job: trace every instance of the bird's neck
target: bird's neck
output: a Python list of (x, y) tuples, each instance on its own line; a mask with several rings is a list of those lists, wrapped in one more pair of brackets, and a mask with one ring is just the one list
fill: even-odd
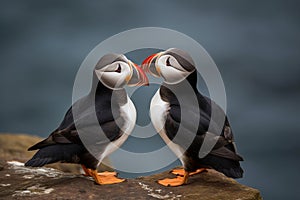
[(93, 78), (92, 87), (90, 92), (89, 95), (91, 98), (95, 98), (96, 102), (98, 101), (96, 100), (101, 100), (101, 102), (105, 103), (105, 101), (108, 102), (116, 103), (120, 105), (122, 105), (126, 103), (127, 101), (127, 94), (125, 90), (126, 89), (122, 89), (114, 90), (107, 87), (100, 81), (98, 79), (96, 75), (94, 74)]
[(164, 82), (162, 86), (163, 87), (167, 88), (172, 91), (178, 93), (176, 94), (181, 94), (190, 93), (191, 91), (196, 92), (198, 92), (197, 87), (197, 72), (196, 70), (190, 74), (187, 78), (180, 82), (176, 84), (168, 84)]
[(201, 101), (206, 101), (205, 97), (198, 91), (197, 86), (197, 71), (195, 71), (189, 75), (185, 80), (177, 84), (172, 84), (174, 85), (163, 83), (163, 84), (160, 88), (160, 94), (163, 100), (172, 103), (177, 104), (178, 102), (178, 97), (180, 97), (181, 101), (183, 101), (188, 104), (189, 102), (193, 102), (195, 99), (192, 97), (196, 97), (198, 101), (203, 102)]
[(112, 89), (108, 88), (99, 81), (95, 73), (93, 74), (92, 87), (89, 94), (93, 96), (102, 95), (111, 95), (113, 91)]

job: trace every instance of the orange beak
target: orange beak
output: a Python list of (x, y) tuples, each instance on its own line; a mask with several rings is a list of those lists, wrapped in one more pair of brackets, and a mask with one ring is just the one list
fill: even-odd
[(146, 73), (150, 73), (152, 75), (156, 77), (160, 77), (160, 72), (159, 67), (155, 65), (156, 60), (160, 55), (160, 53), (155, 53), (157, 54), (153, 54), (147, 57), (142, 63), (142, 68)]
[(133, 73), (129, 81), (128, 82), (128, 86), (149, 86), (149, 81), (144, 71), (136, 64), (132, 62), (130, 62), (130, 64), (132, 67)]

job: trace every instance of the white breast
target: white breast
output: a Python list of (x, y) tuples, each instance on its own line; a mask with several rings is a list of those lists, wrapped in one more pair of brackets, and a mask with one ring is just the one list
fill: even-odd
[(152, 123), (157, 132), (159, 133), (162, 138), (169, 147), (181, 161), (182, 162), (184, 150), (178, 145), (172, 142), (168, 137), (164, 128), (165, 120), (166, 122), (166, 117), (168, 113), (170, 108), (169, 103), (162, 100), (160, 96), (160, 88), (153, 97), (151, 101), (150, 108), (150, 115)]
[(123, 135), (115, 141), (109, 143), (108, 145), (103, 152), (98, 160), (101, 162), (105, 157), (113, 152), (119, 148), (126, 140), (133, 130), (136, 122), (136, 110), (134, 105), (130, 98), (127, 95), (127, 103), (124, 105), (120, 107), (120, 112), (121, 116), (125, 121), (123, 127), (120, 127), (123, 132)]
[(127, 95), (127, 103), (125, 105), (121, 106), (120, 110), (122, 118), (124, 118), (125, 122), (123, 127), (122, 129), (124, 133), (128, 135), (132, 132), (136, 122), (136, 116), (137, 116), (135, 107), (133, 103), (129, 97)]
[(157, 132), (159, 133), (164, 129), (165, 119), (166, 121), (166, 116), (169, 110), (169, 104), (161, 99), (160, 94), (160, 88), (153, 97), (150, 104), (150, 115), (152, 123)]

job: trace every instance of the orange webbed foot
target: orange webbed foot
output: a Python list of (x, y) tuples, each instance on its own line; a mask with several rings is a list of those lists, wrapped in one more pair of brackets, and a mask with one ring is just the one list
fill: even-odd
[(207, 172), (207, 169), (205, 168), (200, 168), (198, 169), (194, 172), (192, 172), (188, 175), (192, 176), (196, 174), (202, 173), (203, 172)]
[[(179, 176), (184, 176), (185, 172), (185, 170), (183, 169), (174, 169), (170, 172), (172, 173)], [(192, 175), (198, 174), (204, 172), (208, 171), (207, 170), (206, 168), (199, 168), (201, 169), (197, 169), (195, 172), (191, 172), (190, 171), (189, 176), (194, 176)]]
[(125, 181), (125, 179), (120, 179), (116, 177), (117, 175), (117, 173), (115, 172), (109, 172), (107, 171), (99, 173), (98, 174), (97, 170), (94, 170), (87, 168), (83, 165), (82, 166), (83, 170), (85, 174), (83, 175), (86, 176), (93, 177), (96, 183), (101, 185), (106, 184), (113, 184), (120, 183)]
[(99, 173), (98, 171), (98, 175), (101, 176), (117, 176), (117, 172), (113, 172), (105, 171), (106, 172), (101, 172)]
[(183, 176), (178, 176), (175, 178), (169, 178), (163, 179), (158, 181), (158, 183), (164, 186), (170, 186), (174, 187), (176, 186), (180, 186), (184, 184), (187, 184), (188, 179), (189, 175), (189, 173), (185, 171), (184, 172)]
[(117, 173), (115, 172), (106, 172), (98, 173), (97, 170), (91, 170), (92, 176), (97, 184), (103, 185), (106, 184), (113, 184), (120, 183), (125, 181), (125, 179), (121, 179), (116, 177)]

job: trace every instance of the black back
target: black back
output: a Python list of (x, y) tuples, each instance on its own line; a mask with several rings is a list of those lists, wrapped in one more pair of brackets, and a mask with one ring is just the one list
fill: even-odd
[[(35, 156), (24, 165), (29, 166), (34, 166), (36, 167), (51, 163), (60, 161), (63, 162), (80, 163), (85, 165), (90, 168), (95, 168), (98, 163), (97, 159), (92, 156), (85, 147), (85, 145), (94, 145), (97, 151), (103, 151), (109, 142), (117, 140), (123, 133), (120, 128), (124, 124), (124, 120), (121, 116), (120, 111), (120, 106), (124, 105), (127, 101), (127, 97), (125, 89), (118, 90), (114, 91), (104, 86), (94, 75), (93, 85), (90, 93), (77, 101), (69, 108), (58, 128), (50, 134), (48, 138), (32, 146), (27, 150), (32, 150), (41, 149), (34, 155)], [(98, 133), (92, 132), (95, 130), (99, 130), (99, 124), (105, 135), (105, 139), (103, 140), (104, 135), (98, 137)], [(89, 134), (84, 144), (84, 146), (79, 135), (79, 129), (81, 134)], [(76, 115), (72, 114), (75, 109)]]
[[(186, 79), (193, 90), (186, 90), (183, 82), (174, 85), (170, 85), (165, 83), (160, 87), (160, 94), (162, 99), (170, 104), (170, 109), (166, 117), (165, 128), (166, 133), (169, 139), (173, 140), (174, 143), (178, 144), (186, 150), (185, 154), (188, 159), (186, 161), (185, 166), (187, 170), (192, 171), (201, 166), (207, 166), (212, 167), (222, 172), (226, 175), (231, 177), (238, 178), (242, 176), (242, 170), (240, 167), (239, 163), (242, 159), (237, 153), (233, 141), (233, 134), (227, 117), (222, 109), (209, 98), (202, 95), (197, 88), (197, 70), (192, 73)], [(221, 134), (216, 144), (210, 153), (205, 158), (201, 159), (199, 157), (199, 152), (205, 136), (206, 136), (210, 122), (213, 123), (209, 132), (217, 137), (221, 130)], [(217, 124), (211, 117), (211, 110), (212, 104), (214, 104), (216, 116), (225, 118), (224, 124)], [(197, 104), (191, 103), (191, 95), (195, 94), (197, 99)], [(179, 125), (184, 134), (178, 134)], [(192, 142), (187, 141), (188, 136), (194, 138)], [(181, 100), (181, 104), (180, 104), (176, 95), (180, 95)], [(185, 118), (181, 118), (181, 112), (185, 112), (183, 116), (189, 116)], [(198, 109), (200, 112), (200, 119), (197, 111)], [(195, 130), (195, 126), (197, 126), (196, 132), (191, 130)], [(198, 122), (194, 120), (198, 118)], [(221, 165), (225, 162), (225, 166)], [(195, 108), (196, 105), (199, 108)]]

